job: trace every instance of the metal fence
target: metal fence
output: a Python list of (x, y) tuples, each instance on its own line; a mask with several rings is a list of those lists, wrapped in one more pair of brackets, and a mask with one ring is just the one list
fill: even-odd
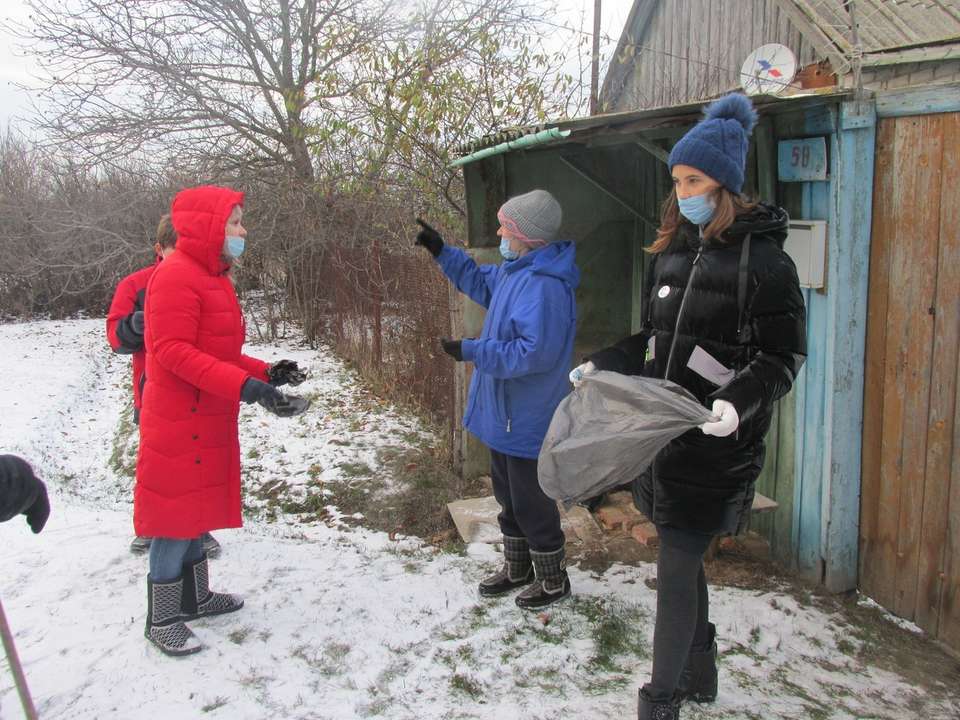
[(427, 253), (421, 249), (386, 248), (379, 240), (373, 240), (369, 245), (361, 247), (332, 244), (325, 249), (320, 275), (325, 281), (318, 291), (324, 309), (321, 333), (342, 356), (347, 358), (390, 397), (419, 406), (447, 430), (447, 446), (453, 449), (458, 428), (455, 394), (454, 362), (440, 348), (439, 338), (451, 336), (451, 293), (449, 284)]

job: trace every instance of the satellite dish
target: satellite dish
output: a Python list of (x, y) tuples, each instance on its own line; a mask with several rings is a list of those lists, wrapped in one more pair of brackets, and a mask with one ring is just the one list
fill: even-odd
[(794, 79), (797, 71), (797, 61), (793, 52), (786, 46), (776, 43), (769, 43), (761, 46), (752, 51), (743, 64), (740, 73), (740, 81), (744, 91), (749, 95), (774, 95), (782, 93)]

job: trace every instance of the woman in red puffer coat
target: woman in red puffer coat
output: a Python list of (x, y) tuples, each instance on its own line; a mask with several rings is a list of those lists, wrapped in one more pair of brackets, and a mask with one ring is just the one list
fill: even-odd
[(206, 186), (184, 190), (175, 197), (170, 216), (178, 236), (177, 251), (157, 267), (147, 287), (145, 315), (146, 382), (143, 393), (134, 506), (135, 533), (152, 537), (145, 636), (167, 654), (180, 655), (198, 651), (202, 647), (182, 620), (237, 611), (244, 605), (241, 598), (208, 590), (208, 564), (199, 536), (211, 530), (241, 526), (240, 453), (238, 434), (239, 401), (257, 402), (278, 415), (290, 416), (306, 410), (306, 401), (284, 395), (273, 386), (299, 383), (306, 377), (291, 360), (271, 365), (241, 353), (246, 327), (228, 270), (242, 251), (246, 232), (242, 225), (243, 194), (226, 188)]

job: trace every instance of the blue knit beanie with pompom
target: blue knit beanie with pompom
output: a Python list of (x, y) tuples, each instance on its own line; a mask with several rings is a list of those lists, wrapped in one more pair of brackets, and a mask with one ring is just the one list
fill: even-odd
[(704, 119), (684, 135), (671, 151), (668, 161), (670, 171), (677, 165), (687, 165), (695, 168), (706, 174), (734, 193), (740, 193), (743, 185), (746, 161), (749, 145), (749, 137), (757, 121), (757, 114), (750, 100), (743, 94), (733, 93), (715, 101), (706, 108)]

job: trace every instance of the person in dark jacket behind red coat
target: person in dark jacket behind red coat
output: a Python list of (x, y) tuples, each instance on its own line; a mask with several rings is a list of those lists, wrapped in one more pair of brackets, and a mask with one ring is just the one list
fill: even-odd
[(209, 591), (207, 559), (199, 537), (206, 531), (242, 526), (238, 424), (239, 401), (257, 402), (279, 416), (291, 416), (307, 410), (307, 401), (283, 395), (274, 385), (298, 384), (306, 377), (293, 361), (280, 361), (272, 366), (242, 353), (246, 327), (228, 270), (242, 251), (246, 232), (242, 225), (243, 194), (223, 187), (206, 186), (182, 190), (172, 202), (171, 218), (178, 236), (177, 251), (157, 267), (147, 287), (145, 314), (146, 382), (143, 394), (134, 504), (134, 524), (138, 535), (152, 535), (145, 636), (168, 655), (184, 655), (202, 648), (184, 620), (240, 610), (244, 602), (236, 596)]
[(660, 538), (652, 678), (639, 692), (639, 719), (677, 720), (681, 701), (712, 702), (717, 696), (716, 629), (709, 621), (708, 594), (702, 558), (713, 536), (741, 531), (748, 515), (764, 457), (764, 438), (770, 426), (773, 403), (789, 391), (806, 357), (806, 313), (794, 263), (782, 248), (787, 234), (787, 214), (782, 208), (750, 201), (741, 195), (750, 133), (757, 117), (747, 97), (733, 93), (708, 106), (705, 118), (675, 145), (668, 160), (675, 188), (665, 202), (646, 285), (642, 331), (596, 353), (570, 374), (576, 386), (597, 369), (673, 380), (711, 408), (717, 419), (674, 439), (657, 457), (651, 470), (637, 481), (638, 507), (656, 524)]
[[(159, 221), (153, 248), (156, 258), (154, 263), (123, 278), (117, 286), (107, 317), (107, 338), (115, 353), (132, 355), (133, 383), (134, 423), (139, 425), (142, 391), (146, 379), (145, 370), (146, 359), (143, 342), (144, 324), (144, 303), (147, 285), (159, 263), (174, 252), (177, 238), (169, 214), (164, 214)], [(149, 550), (151, 537), (135, 536), (130, 545), (130, 552), (140, 554)], [(205, 533), (202, 539), (205, 551), (211, 558), (220, 552), (219, 542), (209, 533)]]

